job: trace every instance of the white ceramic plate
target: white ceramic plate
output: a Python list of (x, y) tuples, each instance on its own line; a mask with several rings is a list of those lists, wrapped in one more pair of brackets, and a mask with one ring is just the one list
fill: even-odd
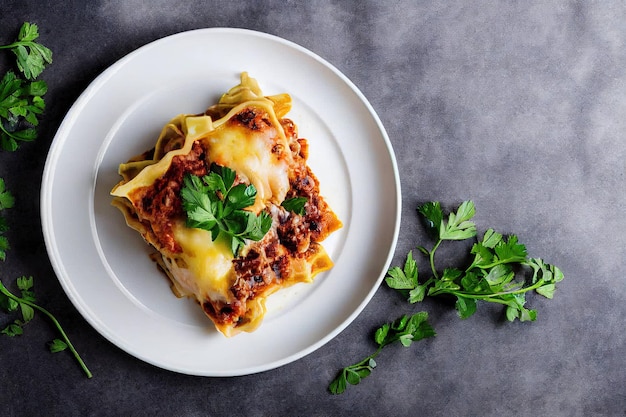
[[(391, 261), (399, 230), (401, 205), (399, 176), (391, 144), (377, 115), (360, 91), (334, 67), (310, 51), (278, 37), (242, 29), (215, 28), (180, 33), (148, 44), (112, 65), (91, 84), (71, 108), (52, 143), (43, 175), (41, 211), (45, 240), (52, 265), (66, 293), (81, 314), (102, 335), (128, 353), (156, 366), (187, 374), (211, 376), (247, 375), (281, 366), (310, 353), (337, 335), (360, 313), (376, 291)], [(257, 79), (265, 95), (287, 92), (293, 97), (293, 108), (288, 116), (298, 124), (300, 135), (310, 141), (310, 165), (320, 180), (322, 193), (344, 223), (344, 227), (326, 240), (324, 245), (336, 263), (332, 270), (319, 276), (313, 284), (300, 284), (270, 296), (265, 320), (256, 332), (228, 339), (216, 332), (194, 301), (174, 297), (167, 282), (147, 256), (149, 249), (137, 233), (126, 226), (120, 213), (110, 205), (109, 191), (118, 180), (117, 164), (153, 146), (163, 124), (179, 113), (198, 113), (216, 101), (222, 93), (238, 83), (242, 70)]]

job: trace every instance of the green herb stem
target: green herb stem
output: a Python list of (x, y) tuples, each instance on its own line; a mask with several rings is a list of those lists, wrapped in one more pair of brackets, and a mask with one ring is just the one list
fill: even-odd
[(375, 359), (384, 347), (399, 341), (403, 346), (408, 347), (414, 342), (430, 337), (435, 336), (435, 331), (427, 321), (428, 315), (426, 312), (419, 312), (409, 317), (406, 315), (391, 323), (385, 324), (376, 330), (374, 337), (375, 341), (378, 346), (374, 353), (366, 357), (362, 360), (350, 366), (343, 368), (329, 386), (329, 389), (332, 394), (340, 394), (344, 392), (348, 385), (358, 385), (362, 379), (370, 375), (373, 370), (377, 365)]
[(374, 366), (371, 365), (371, 361), (375, 359), (386, 345), (379, 345), (375, 352), (361, 360), (361, 361), (347, 367), (343, 368), (342, 373), (344, 378), (348, 379), (348, 373), (353, 372), (357, 372), (366, 369), (371, 372), (373, 370)]
[(508, 259), (502, 259), (489, 264), (482, 265), (478, 264), (475, 262), (470, 265), (465, 271), (465, 274), (474, 268), (478, 268), (484, 270), (488, 270), (494, 268), (495, 266), (508, 264), (524, 262), (526, 260), (524, 259), (510, 258)]
[(0, 125), (0, 131), (1, 131), (9, 137), (15, 140), (21, 140), (21, 139), (10, 132), (4, 128), (3, 124), (1, 122)]
[[(515, 290), (509, 291), (499, 292), (488, 294), (476, 294), (460, 292), (453, 291), (449, 293), (456, 295), (460, 295), (467, 298), (483, 299), (489, 301), (493, 301), (500, 302), (500, 300), (489, 300), (489, 298), (498, 297), (504, 295), (512, 295), (519, 294), (531, 291), (536, 289), (540, 287), (546, 283), (541, 279), (531, 286), (526, 287)], [(504, 301), (503, 304), (507, 304)]]
[(431, 270), (433, 274), (434, 279), (438, 279), (440, 278), (435, 267), (434, 256), (437, 249), (439, 247), (443, 240), (439, 239), (432, 249), (428, 252), (429, 254), (429, 259)]
[(70, 350), (89, 379), (93, 376), (72, 344), (59, 322), (54, 315), (44, 308), (34, 303), (14, 295), (0, 282), (0, 291), (6, 296), (19, 303), (25, 304), (39, 311), (49, 318), (53, 323)]

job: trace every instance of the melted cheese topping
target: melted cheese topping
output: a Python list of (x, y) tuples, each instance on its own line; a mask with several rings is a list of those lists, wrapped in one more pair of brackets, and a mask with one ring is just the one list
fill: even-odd
[(249, 209), (257, 213), (265, 208), (268, 203), (280, 204), (284, 199), (289, 188), (288, 163), (284, 159), (280, 159), (271, 151), (277, 144), (277, 132), (274, 128), (252, 133), (247, 129), (239, 127), (227, 129), (218, 129), (206, 139), (208, 143), (208, 158), (219, 165), (227, 166), (243, 177), (244, 182), (249, 182), (254, 185), (257, 191), (257, 195), (254, 206)]
[(186, 293), (193, 294), (197, 297), (214, 299), (229, 302), (228, 291), (234, 280), (233, 255), (229, 247), (220, 239), (212, 241), (210, 232), (200, 229), (187, 228), (182, 221), (176, 223), (173, 228), (175, 239), (182, 249), (182, 253), (176, 257), (183, 261), (184, 268), (175, 268), (172, 272)]
[[(254, 185), (257, 190), (257, 195), (254, 206), (250, 209), (258, 213), (270, 202), (280, 204), (284, 199), (289, 187), (288, 171), (291, 160), (288, 141), (273, 110), (271, 100), (245, 102), (234, 108), (223, 118), (214, 123), (210, 116), (179, 116), (170, 123), (179, 123), (182, 131), (186, 134), (184, 145), (181, 149), (168, 152), (159, 160), (151, 164), (144, 161), (127, 163), (120, 166), (120, 174), (139, 165), (142, 169), (129, 181), (114, 188), (111, 195), (132, 199), (132, 192), (138, 188), (150, 186), (168, 170), (174, 157), (188, 154), (194, 142), (200, 141), (208, 145), (208, 159), (222, 166), (227, 166), (235, 171), (247, 181)], [(244, 127), (225, 125), (232, 117), (249, 107), (256, 107), (270, 116), (271, 126), (257, 131), (252, 131)]]
[[(159, 231), (152, 228), (150, 221), (142, 218), (143, 196), (142, 190), (150, 189), (157, 182), (165, 178), (175, 157), (187, 157), (195, 145), (200, 144), (204, 161), (228, 167), (237, 173), (238, 181), (255, 185), (257, 193), (254, 205), (246, 209), (256, 212), (269, 209), (274, 219), (270, 233), (276, 245), (279, 208), (290, 190), (290, 174), (296, 166), (290, 145), (280, 120), (291, 109), (291, 98), (286, 94), (264, 97), (256, 82), (243, 73), (241, 83), (222, 96), (219, 103), (201, 115), (180, 115), (171, 120), (163, 129), (152, 153), (148, 152), (119, 165), (119, 173), (124, 179), (110, 191), (114, 198), (113, 204), (121, 210), (129, 226), (140, 232), (144, 239), (160, 252), (160, 258), (154, 258), (172, 280), (173, 290), (178, 296), (188, 296), (197, 299), (209, 316), (222, 314), (221, 307), (233, 303), (245, 304), (244, 314), (230, 322), (214, 321), (218, 330), (229, 337), (241, 330), (251, 331), (258, 326), (265, 312), (264, 298), (281, 287), (300, 282), (310, 282), (316, 274), (332, 267), (332, 262), (321, 246), (314, 244), (307, 256), (292, 257), (285, 272), (275, 272), (279, 265), (265, 266), (279, 275), (272, 284), (244, 299), (237, 299), (237, 284), (245, 291), (246, 280), (239, 282), (231, 247), (220, 238), (214, 241), (209, 231), (186, 227), (184, 217), (171, 219), (171, 235), (180, 248), (175, 254), (161, 245), (157, 235)], [(341, 226), (341, 222), (328, 210), (331, 221), (327, 222), (328, 234)], [(251, 276), (247, 269), (240, 272), (253, 282), (262, 276)], [(243, 261), (251, 246), (246, 246), (239, 255)], [(216, 309), (209, 313), (206, 308)]]

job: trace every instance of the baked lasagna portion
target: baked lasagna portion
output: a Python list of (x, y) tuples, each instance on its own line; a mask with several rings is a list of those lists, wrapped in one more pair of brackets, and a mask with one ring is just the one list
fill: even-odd
[(242, 331), (251, 332), (259, 326), (265, 313), (265, 300), (273, 291), (302, 282), (311, 282), (317, 274), (333, 267), (333, 262), (320, 243), (343, 224), (320, 195), (319, 182), (307, 164), (308, 140), (299, 137), (295, 123), (285, 117), (291, 108), (291, 97), (287, 94), (264, 96), (255, 80), (242, 73), (240, 84), (231, 89), (203, 114), (177, 116), (165, 125), (154, 147), (118, 166), (122, 179), (111, 191), (114, 206), (121, 210), (128, 225), (137, 231), (156, 251), (150, 256), (171, 281), (173, 291), (177, 296), (195, 299), (220, 332), (229, 337)]

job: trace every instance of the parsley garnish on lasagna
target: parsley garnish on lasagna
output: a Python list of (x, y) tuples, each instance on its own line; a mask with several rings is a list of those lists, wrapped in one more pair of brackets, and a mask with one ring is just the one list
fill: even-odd
[(318, 180), (307, 164), (308, 141), (298, 137), (296, 123), (285, 117), (291, 108), (291, 97), (287, 94), (264, 97), (255, 79), (242, 72), (240, 84), (231, 89), (201, 115), (178, 115), (164, 127), (154, 147), (118, 166), (122, 180), (112, 189), (113, 203), (123, 214), (128, 225), (137, 231), (156, 251), (150, 256), (171, 281), (173, 291), (177, 296), (195, 299), (220, 332), (227, 336), (255, 330), (264, 318), (266, 297), (277, 290), (302, 282), (311, 282), (317, 274), (333, 267), (333, 262), (320, 243), (343, 224), (320, 195)]

